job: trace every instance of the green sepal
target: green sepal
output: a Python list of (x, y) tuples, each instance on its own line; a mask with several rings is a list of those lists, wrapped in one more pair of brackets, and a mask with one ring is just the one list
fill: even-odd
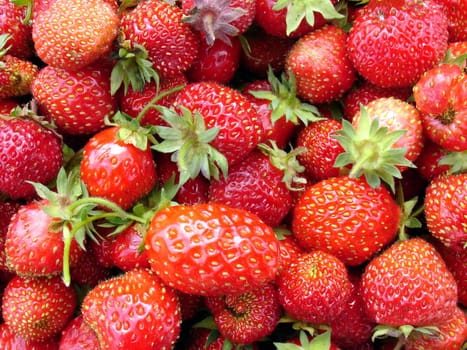
[(0, 37), (0, 58), (6, 55), (8, 51), (11, 47), (11, 45), (7, 46), (6, 45), (11, 36), (10, 34), (1, 34)]
[(26, 7), (25, 16), (22, 21), (23, 24), (30, 24), (31, 22), (32, 13), (34, 5), (34, 1), (32, 0), (10, 0), (11, 3), (17, 6), (21, 6)]
[(467, 149), (466, 151), (456, 152), (452, 151), (447, 154), (440, 159), (438, 163), (440, 165), (446, 165), (450, 167), (449, 172), (450, 174), (454, 174), (463, 173), (467, 171)]

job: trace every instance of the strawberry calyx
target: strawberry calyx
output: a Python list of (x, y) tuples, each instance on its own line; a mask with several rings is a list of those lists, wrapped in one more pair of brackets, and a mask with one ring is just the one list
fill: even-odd
[[(1, 58), (6, 55), (9, 50), (11, 47), (11, 45), (7, 46), (6, 46), (8, 41), (11, 37), (11, 35), (9, 34), (1, 34), (0, 37), (0, 58)], [(2, 68), (1, 65), (0, 68)]]
[(315, 325), (304, 321), (298, 320), (286, 314), (280, 318), (279, 323), (286, 324), (291, 324), (292, 330), (298, 334), (295, 339), (298, 338), (299, 344), (288, 342), (275, 342), (273, 343), (278, 350), (302, 350), (325, 349), (331, 349), (331, 329), (326, 325)]
[(297, 158), (298, 155), (306, 151), (306, 147), (300, 147), (286, 151), (279, 148), (275, 142), (271, 140), (270, 142), (271, 146), (263, 143), (257, 145), (262, 153), (268, 156), (272, 165), (284, 173), (282, 180), (288, 189), (294, 191), (300, 191), (306, 183), (306, 178), (298, 174), (302, 173), (306, 168), (300, 164)]
[(298, 28), (304, 18), (310, 26), (313, 26), (315, 22), (315, 13), (320, 13), (326, 20), (341, 19), (345, 16), (336, 10), (331, 0), (298, 0), (300, 1), (292, 0), (278, 0), (272, 8), (273, 10), (278, 11), (287, 8), (286, 21), (286, 34), (289, 35)]
[(26, 7), (25, 15), (22, 22), (24, 24), (29, 24), (31, 21), (32, 14), (34, 5), (34, 1), (32, 0), (10, 0), (10, 2), (17, 6), (21, 6)]
[(363, 176), (371, 187), (375, 188), (381, 186), (381, 180), (389, 186), (394, 193), (395, 190), (394, 178), (403, 178), (397, 166), (412, 167), (416, 166), (404, 156), (408, 150), (405, 148), (394, 148), (393, 146), (406, 132), (406, 130), (400, 130), (388, 131), (387, 127), (381, 126), (380, 128), (378, 118), (371, 120), (365, 107), (361, 105), (361, 118), (359, 121), (358, 127), (354, 127), (350, 121), (342, 120), (343, 129), (336, 131), (337, 135), (333, 136), (340, 143), (344, 150), (336, 159), (334, 166), (341, 168), (350, 166), (349, 176), (355, 178)]
[(182, 22), (189, 24), (196, 30), (205, 34), (205, 40), (210, 47), (214, 42), (217, 39), (221, 40), (227, 44), (231, 45), (230, 37), (238, 36), (240, 30), (231, 24), (231, 23), (239, 18), (247, 12), (244, 9), (235, 7), (230, 7), (231, 0), (195, 0), (194, 2), (195, 6), (182, 18)]
[(467, 150), (458, 152), (452, 151), (447, 154), (440, 159), (438, 163), (440, 166), (445, 165), (449, 166), (448, 174), (456, 174), (463, 173), (467, 171)]
[(214, 127), (210, 129), (206, 129), (206, 125), (203, 117), (197, 112), (193, 113), (184, 106), (178, 106), (180, 113), (171, 108), (157, 105), (156, 109), (160, 112), (162, 119), (170, 126), (156, 126), (156, 133), (163, 140), (159, 143), (151, 147), (155, 150), (164, 153), (171, 153), (171, 159), (177, 164), (180, 176), (179, 181), (180, 186), (190, 179), (193, 179), (201, 173), (207, 179), (213, 178), (218, 180), (221, 174), (226, 178), (228, 170), (228, 163), (226, 157), (209, 143), (217, 136), (220, 127)]
[(408, 338), (415, 333), (421, 333), (427, 336), (438, 337), (440, 333), (439, 328), (434, 326), (425, 326), (415, 327), (411, 325), (403, 325), (396, 327), (385, 325), (377, 325), (375, 328), (371, 339), (374, 341), (378, 338), (387, 338), (389, 337), (398, 339), (396, 344), (393, 350), (398, 350), (402, 349)]
[(271, 91), (257, 91), (251, 90), (248, 92), (258, 99), (265, 99), (270, 101), (271, 116), (271, 120), (273, 124), (281, 118), (285, 117), (287, 121), (289, 121), (297, 125), (301, 122), (305, 125), (308, 125), (308, 123), (324, 119), (321, 115), (317, 107), (308, 103), (302, 101), (297, 97), (296, 88), (296, 82), (295, 77), (292, 71), (282, 73), (280, 80), (275, 76), (271, 67), (268, 68), (268, 80), (271, 87)]
[(417, 217), (423, 213), (423, 204), (417, 206), (419, 203), (419, 198), (416, 196), (408, 200), (405, 200), (402, 185), (399, 181), (396, 193), (396, 201), (401, 209), (401, 213), (398, 236), (399, 241), (406, 240), (410, 238), (407, 232), (407, 229), (417, 229), (422, 227), (422, 223)]

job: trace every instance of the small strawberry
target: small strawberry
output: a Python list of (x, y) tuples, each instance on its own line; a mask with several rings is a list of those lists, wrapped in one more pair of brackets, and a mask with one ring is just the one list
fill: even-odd
[(346, 54), (346, 47), (347, 33), (338, 26), (329, 24), (302, 37), (295, 43), (289, 51), (286, 58), (285, 67), (286, 72), (292, 71), (295, 76), (297, 89), (297, 95), (303, 99), (312, 103), (324, 103), (334, 101), (342, 97), (344, 93), (350, 89), (356, 79), (356, 74), (354, 69)]
[(452, 154), (452, 152), (429, 140), (425, 140), (424, 145), (422, 149), (420, 154), (414, 162), (416, 166), (416, 171), (426, 180), (430, 181), (436, 177), (449, 171), (449, 165), (445, 164), (440, 164), (440, 162), (443, 158), (449, 154)]
[(212, 311), (215, 325), (223, 336), (235, 344), (249, 344), (257, 341), (272, 334), (276, 327), (282, 314), (282, 308), (279, 302), (277, 288), (271, 284), (267, 284), (261, 288), (234, 295), (219, 296), (207, 297), (205, 301), (208, 308)]
[[(432, 67), (442, 59), (447, 48), (448, 40), (448, 24), (447, 17), (440, 4), (433, 0), (418, 1), (406, 0), (373, 0), (357, 14), (348, 35), (346, 48), (349, 59), (359, 74), (365, 79), (378, 86), (385, 87), (408, 87), (414, 84), (424, 72)], [(426, 43), (430, 43), (428, 47)]]
[(125, 349), (138, 343), (138, 349), (144, 350), (161, 349), (172, 349), (179, 335), (181, 320), (179, 300), (175, 292), (163, 284), (156, 275), (144, 269), (135, 269), (102, 282), (96, 286), (85, 296), (81, 308), (84, 322), (90, 326), (97, 336), (101, 350), (110, 350)]
[(48, 8), (40, 12), (35, 16), (32, 34), (35, 49), (39, 58), (47, 64), (53, 67), (76, 71), (108, 55), (112, 49), (114, 40), (117, 36), (119, 19), (114, 8), (104, 1), (100, 0), (55, 0)]
[(0, 327), (0, 348), (7, 350), (19, 349), (24, 350), (59, 350), (59, 342), (55, 338), (44, 342), (31, 341), (27, 341), (19, 335), (14, 332), (7, 324), (1, 322)]
[(454, 313), (457, 305), (457, 285), (452, 275), (448, 270), (440, 255), (431, 244), (420, 238), (416, 237), (394, 243), (381, 254), (370, 261), (363, 272), (361, 286), (361, 291), (367, 313), (370, 319), (381, 325), (387, 325), (397, 327), (405, 325), (418, 326), (434, 326)]
[(277, 283), (280, 303), (288, 314), (295, 319), (301, 321), (319, 324), (329, 322), (339, 315), (344, 309), (351, 292), (351, 285), (346, 267), (337, 257), (328, 253), (318, 250), (313, 250), (312, 252), (300, 255), (295, 259), (282, 271), (278, 277)]
[(15, 276), (7, 285), (4, 292), (2, 302), (2, 312), (5, 322), (12, 331), (28, 341), (48, 341), (60, 333), (65, 327), (75, 311), (77, 304), (77, 299), (76, 294), (73, 288), (65, 285), (59, 276), (50, 278), (45, 277), (35, 278)]
[(151, 267), (166, 284), (189, 294), (214, 296), (227, 294), (240, 293), (263, 286), (274, 279), (277, 271), (279, 255), (278, 242), (273, 230), (252, 213), (220, 204), (209, 203), (186, 206), (171, 206), (157, 212), (153, 217), (145, 237), (145, 249), (150, 261)]
[(66, 327), (62, 331), (60, 336), (59, 347), (60, 350), (86, 350), (99, 349), (99, 345), (98, 340), (96, 335), (90, 326), (84, 322), (82, 314), (80, 314), (69, 321)]

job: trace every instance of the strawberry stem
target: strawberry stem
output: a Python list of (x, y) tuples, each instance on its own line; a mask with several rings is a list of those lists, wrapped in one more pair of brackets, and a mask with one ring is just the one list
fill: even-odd
[(71, 243), (74, 236), (67, 225), (64, 225), (63, 228), (64, 250), (63, 253), (63, 275), (62, 277), (64, 282), (66, 286), (69, 286), (71, 282), (70, 265), (69, 260)]
[(163, 91), (159, 93), (147, 104), (145, 106), (136, 117), (136, 120), (141, 121), (141, 120), (147, 112), (149, 109), (153, 108), (158, 104), (156, 103), (165, 97), (170, 95), (183, 89), (184, 85), (179, 85), (175, 87), (164, 91)]

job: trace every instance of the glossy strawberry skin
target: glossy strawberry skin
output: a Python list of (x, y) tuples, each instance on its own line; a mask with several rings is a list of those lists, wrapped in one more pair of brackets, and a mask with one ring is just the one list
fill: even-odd
[(13, 98), (25, 96), (29, 94), (31, 89), (31, 84), (38, 72), (38, 67), (30, 61), (13, 56), (9, 54), (7, 54), (0, 58), (0, 99)]
[(301, 255), (292, 261), (281, 273), (278, 278), (277, 283), (279, 295), (279, 300), (286, 312), (296, 319), (317, 324), (328, 323), (343, 311), (351, 292), (351, 285), (345, 265), (339, 259), (332, 255), (319, 250), (314, 251)]
[(303, 99), (313, 104), (330, 102), (339, 99), (346, 91), (350, 89), (356, 79), (355, 71), (346, 54), (345, 45), (347, 38), (347, 33), (340, 28), (334, 25), (326, 25), (321, 28), (314, 31), (300, 38), (290, 49), (286, 58), (285, 67), (286, 71), (292, 71), (296, 79), (297, 91), (297, 95)]
[(13, 199), (26, 198), (30, 198), (35, 195), (35, 191), (32, 185), (25, 181), (39, 182), (45, 184), (54, 179), (58, 172), (63, 162), (63, 157), (61, 140), (50, 130), (44, 128), (34, 121), (30, 120), (15, 119), (5, 120), (0, 118), (0, 143), (2, 146), (0, 150), (0, 171), (2, 174), (0, 181), (0, 192), (4, 192)]
[(191, 111), (200, 113), (204, 120), (207, 128), (219, 127), (219, 132), (211, 144), (214, 147), (226, 157), (230, 166), (241, 159), (254, 149), (262, 138), (264, 133), (261, 123), (258, 118), (254, 107), (251, 103), (242, 93), (222, 84), (211, 82), (195, 82), (187, 85), (177, 96), (175, 104), (179, 104), (187, 108)]
[(7, 54), (23, 59), (29, 59), (33, 54), (32, 27), (30, 23), (24, 23), (24, 19), (26, 15), (26, 7), (14, 5), (10, 0), (0, 0), (0, 33), (4, 34), (8, 34), (11, 36), (7, 43), (10, 48)]
[(352, 266), (360, 265), (369, 259), (395, 238), (399, 224), (400, 214), (400, 209), (387, 189), (383, 187), (372, 189), (363, 178), (357, 179), (341, 176), (320, 181), (310, 186), (303, 192), (293, 210), (292, 223), (292, 231), (300, 246), (309, 251), (316, 249), (320, 249), (333, 254), (339, 258), (346, 264)]
[(59, 350), (59, 342), (55, 338), (45, 342), (27, 341), (23, 338), (17, 334), (5, 323), (0, 323), (0, 349), (10, 349), (33, 350)]
[(35, 278), (15, 276), (8, 284), (5, 289), (3, 297), (2, 311), (5, 322), (11, 329), (15, 333), (19, 335), (28, 341), (47, 341), (58, 335), (72, 317), (77, 305), (76, 293), (72, 287), (66, 287), (61, 278), (62, 277), (44, 278)]
[(45, 10), (36, 13), (32, 34), (34, 44), (37, 54), (42, 61), (51, 66), (74, 71), (78, 70), (109, 54), (117, 34), (119, 20), (115, 9), (104, 1), (94, 0), (90, 1), (78, 0), (56, 0)]
[(198, 54), (199, 48), (199, 38), (191, 29), (187, 24), (180, 22), (183, 14), (181, 9), (163, 1), (154, 0), (140, 2), (133, 10), (126, 13), (122, 18), (120, 24), (120, 29), (124, 36), (123, 39), (128, 40), (133, 44), (137, 44), (141, 45), (148, 51), (149, 59), (153, 64), (153, 67), (161, 78), (169, 78), (180, 74), (186, 72), (191, 65)]
[(179, 335), (181, 319), (179, 301), (174, 291), (166, 286), (152, 273), (144, 269), (136, 269), (102, 282), (95, 287), (86, 295), (81, 308), (84, 320), (95, 332), (102, 350), (109, 350), (126, 349), (130, 347), (140, 350), (144, 350), (172, 348)]
[(61, 332), (59, 345), (61, 350), (84, 350), (99, 349), (99, 345), (97, 337), (89, 325), (84, 322), (82, 313), (71, 320), (69, 322), (62, 332)]
[(255, 215), (244, 210), (231, 208), (221, 204), (208, 203), (189, 206), (174, 206), (160, 210), (154, 215), (145, 237), (145, 248), (152, 268), (166, 284), (189, 294), (213, 296), (226, 294), (241, 293), (252, 288), (257, 288), (273, 280), (277, 272), (279, 255), (278, 244), (274, 232)]
[(97, 64), (75, 71), (71, 71), (50, 66), (42, 68), (32, 83), (31, 88), (32, 95), (38, 103), (42, 114), (54, 121), (61, 133), (73, 135), (90, 135), (104, 128), (105, 126), (104, 120), (113, 116), (117, 110), (117, 99), (110, 94), (110, 70), (104, 65)]
[(150, 192), (156, 183), (157, 179), (156, 166), (152, 157), (151, 149), (148, 146), (144, 151), (119, 139), (117, 135), (120, 127), (110, 127), (102, 130), (89, 139), (84, 148), (80, 172), (80, 176), (87, 188), (91, 196), (100, 196), (115, 202), (123, 208), (127, 209), (143, 196)]
[(467, 219), (465, 215), (465, 209), (467, 182), (467, 173), (455, 175), (442, 175), (433, 179), (428, 186), (425, 193), (424, 206), (424, 213), (428, 229), (432, 235), (443, 242), (444, 244), (452, 249), (462, 251), (467, 243), (467, 233), (465, 227), (467, 223)]
[(361, 291), (367, 313), (372, 320), (378, 323), (397, 327), (403, 325), (423, 326), (434, 325), (450, 316), (454, 311), (457, 304), (457, 285), (452, 275), (448, 270), (442, 258), (432, 245), (418, 237), (407, 240), (396, 242), (381, 254), (368, 263), (362, 276)]

